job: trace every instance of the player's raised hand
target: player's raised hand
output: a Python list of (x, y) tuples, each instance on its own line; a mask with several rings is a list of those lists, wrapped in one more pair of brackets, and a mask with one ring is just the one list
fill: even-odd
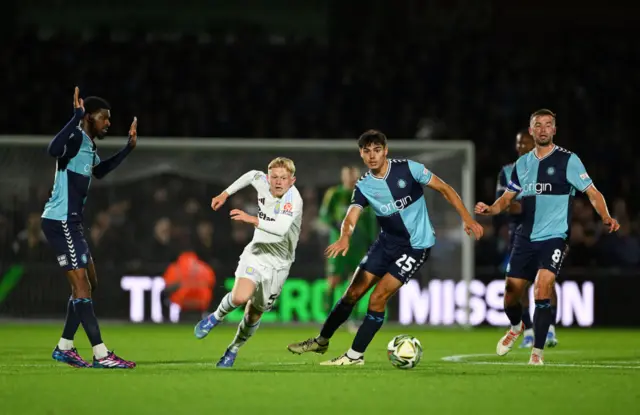
[(478, 202), (475, 207), (473, 211), (477, 214), (484, 215), (490, 215), (490, 206), (482, 202)]
[(329, 258), (334, 258), (341, 254), (344, 256), (346, 255), (349, 249), (349, 239), (342, 237), (337, 241), (330, 245), (325, 251), (325, 256)]
[(473, 234), (476, 240), (478, 240), (483, 236), (484, 230), (482, 226), (476, 221), (475, 220), (471, 220), (469, 221), (464, 223), (464, 229), (467, 234), (467, 235), (471, 236)]
[(212, 210), (217, 211), (226, 201), (228, 197), (227, 193), (225, 192), (224, 192), (212, 198), (211, 206)]
[(79, 97), (79, 88), (76, 86), (74, 90), (74, 99), (73, 106), (74, 104), (74, 109), (81, 109), (83, 114), (84, 114), (85, 109), (84, 108), (84, 104), (83, 99)]
[(615, 232), (619, 230), (620, 226), (617, 220), (611, 217), (607, 217), (603, 219), (603, 221), (604, 225), (608, 227), (608, 232), (610, 233)]
[(243, 211), (239, 209), (233, 209), (230, 213), (231, 219), (235, 221), (238, 221), (254, 225), (254, 226), (258, 226), (259, 221), (257, 217), (253, 216), (252, 216)]
[(129, 146), (133, 148), (135, 148), (137, 143), (137, 117), (134, 116), (132, 123), (129, 130)]

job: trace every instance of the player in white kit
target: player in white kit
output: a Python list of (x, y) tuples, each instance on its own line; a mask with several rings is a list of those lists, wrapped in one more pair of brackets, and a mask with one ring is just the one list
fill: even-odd
[(295, 252), (301, 229), (303, 201), (295, 185), (295, 164), (290, 158), (278, 157), (270, 162), (267, 174), (256, 170), (247, 172), (220, 194), (212, 199), (211, 209), (217, 210), (223, 205), (229, 196), (251, 184), (256, 189), (258, 196), (258, 216), (252, 216), (237, 208), (230, 212), (231, 219), (251, 224), (256, 228), (252, 239), (241, 254), (235, 274), (236, 279), (232, 291), (226, 294), (215, 311), (195, 326), (194, 333), (198, 339), (202, 339), (232, 311), (241, 305), (246, 304), (244, 318), (240, 323), (235, 337), (217, 364), (217, 367), (232, 367), (239, 349), (257, 330), (262, 314), (271, 309), (283, 286), (295, 257)]

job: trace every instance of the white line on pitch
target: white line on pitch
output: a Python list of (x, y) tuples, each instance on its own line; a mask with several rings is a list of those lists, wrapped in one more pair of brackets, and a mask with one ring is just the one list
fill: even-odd
[[(462, 363), (474, 365), (508, 365), (519, 366), (528, 365), (526, 362), (510, 362), (488, 361), (469, 361), (468, 358), (485, 357), (495, 357), (495, 354), (483, 353), (478, 354), (466, 354), (447, 356), (441, 358), (441, 360), (449, 362)], [(588, 368), (620, 369), (640, 369), (640, 365), (636, 366), (604, 364), (564, 363), (550, 363), (549, 366), (554, 367), (565, 367)], [(566, 353), (575, 353), (575, 351), (554, 351), (554, 355), (561, 352)], [(636, 362), (620, 362), (623, 363), (638, 363)]]

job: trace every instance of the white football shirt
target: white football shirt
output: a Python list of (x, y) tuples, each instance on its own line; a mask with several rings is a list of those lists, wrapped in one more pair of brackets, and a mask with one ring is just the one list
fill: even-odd
[(260, 171), (253, 170), (244, 174), (225, 190), (230, 196), (250, 184), (256, 189), (258, 198), (258, 214), (259, 224), (255, 229), (252, 240), (245, 248), (242, 255), (252, 255), (262, 264), (276, 268), (286, 268), (291, 266), (295, 259), (295, 250), (297, 246), (301, 229), (303, 202), (299, 192), (294, 185), (280, 198), (275, 197), (271, 194), (266, 174)]

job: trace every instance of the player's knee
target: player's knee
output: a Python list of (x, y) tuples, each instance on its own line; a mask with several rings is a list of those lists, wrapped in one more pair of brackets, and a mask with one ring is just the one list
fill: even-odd
[(370, 296), (368, 308), (373, 311), (382, 312), (386, 309), (386, 305), (390, 296), (384, 292), (374, 291)]
[(524, 291), (524, 285), (518, 280), (507, 278), (505, 285), (505, 289), (504, 300), (505, 306), (512, 306), (521, 301)]
[(538, 273), (535, 283), (535, 299), (550, 299), (554, 290), (555, 274), (550, 271), (545, 269), (541, 269)]
[(77, 269), (68, 271), (67, 276), (72, 288), (72, 295), (76, 298), (91, 298), (91, 285), (88, 279), (87, 274), (85, 269)]
[(232, 292), (231, 299), (234, 305), (239, 306), (247, 303), (252, 295), (240, 292), (234, 292), (236, 291)]
[(368, 288), (368, 287), (357, 284), (351, 284), (348, 288), (342, 298), (343, 301), (349, 304), (354, 304), (358, 302), (365, 294)]
[(249, 300), (246, 307), (245, 312), (245, 317), (244, 315), (245, 320), (249, 325), (253, 325), (257, 323), (261, 318), (263, 314), (263, 310), (259, 310), (252, 304), (251, 300)]

